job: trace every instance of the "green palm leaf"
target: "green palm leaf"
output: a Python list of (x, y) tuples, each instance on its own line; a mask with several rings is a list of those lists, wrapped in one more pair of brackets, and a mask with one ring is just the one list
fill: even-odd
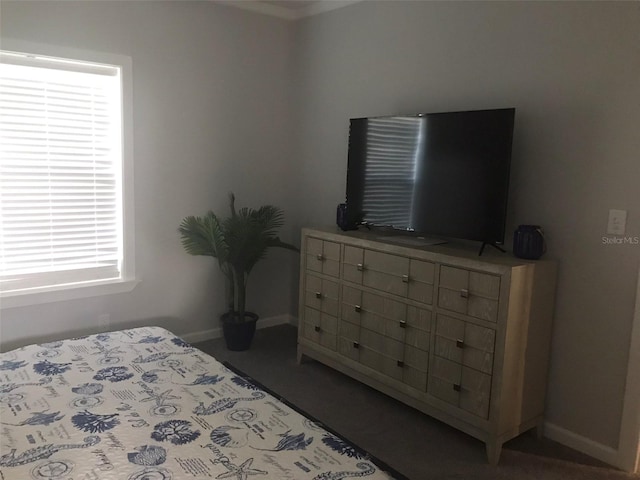
[(245, 308), (246, 283), (249, 274), (258, 261), (265, 257), (269, 249), (273, 247), (299, 251), (297, 247), (281, 240), (275, 235), (284, 223), (284, 212), (279, 208), (268, 204), (257, 209), (245, 207), (235, 210), (235, 196), (230, 193), (230, 216), (223, 219), (218, 218), (211, 210), (204, 217), (190, 216), (184, 218), (179, 227), (181, 242), (186, 252), (192, 255), (212, 256), (218, 259), (219, 266), (229, 282), (229, 309), (243, 319)]

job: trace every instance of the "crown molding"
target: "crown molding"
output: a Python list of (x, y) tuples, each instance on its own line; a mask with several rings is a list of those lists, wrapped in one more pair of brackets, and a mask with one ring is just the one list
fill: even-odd
[(217, 3), (242, 9), (291, 21), (341, 8), (364, 1), (365, 0), (324, 0), (317, 2), (310, 3), (308, 7), (292, 9), (256, 0), (215, 0)]
[(322, 13), (341, 8), (364, 1), (365, 0), (321, 0), (323, 1), (311, 3), (308, 7), (300, 10), (302, 10), (299, 15), (297, 15), (296, 19), (319, 14)]

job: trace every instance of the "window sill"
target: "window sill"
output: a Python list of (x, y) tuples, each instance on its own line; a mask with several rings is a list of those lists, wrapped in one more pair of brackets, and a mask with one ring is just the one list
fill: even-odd
[(122, 293), (126, 293), (132, 291), (139, 282), (139, 280), (110, 280), (80, 284), (76, 284), (52, 287), (0, 294), (0, 309), (16, 308), (49, 303)]

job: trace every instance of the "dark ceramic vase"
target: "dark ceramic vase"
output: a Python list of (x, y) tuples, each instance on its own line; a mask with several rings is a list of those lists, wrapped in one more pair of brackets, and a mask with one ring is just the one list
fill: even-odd
[(228, 349), (232, 351), (244, 351), (250, 348), (254, 335), (256, 327), (256, 323), (259, 317), (257, 314), (250, 312), (245, 312), (245, 318), (243, 322), (237, 322), (233, 321), (234, 315), (230, 311), (221, 316), (225, 341)]

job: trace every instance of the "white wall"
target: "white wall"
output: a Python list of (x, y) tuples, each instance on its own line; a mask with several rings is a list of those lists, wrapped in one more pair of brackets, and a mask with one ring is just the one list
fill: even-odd
[(541, 224), (546, 229), (549, 246), (548, 256), (561, 262), (548, 397), (547, 421), (606, 448), (617, 448), (640, 246), (602, 245), (609, 208), (628, 209), (627, 235), (640, 237), (640, 136), (636, 130), (640, 124), (640, 6), (635, 2), (383, 2), (362, 3), (300, 21), (296, 26), (296, 115), (299, 135), (297, 172), (301, 179), (297, 196), (297, 224), (335, 223), (335, 205), (344, 200), (348, 118), (360, 116), (507, 107), (517, 107), (512, 180), (508, 232), (520, 223)]
[[(241, 204), (273, 203), (285, 207), (289, 220), (283, 238), (296, 239), (299, 226), (334, 222), (336, 204), (344, 200), (348, 119), (356, 116), (514, 106), (518, 108), (508, 231), (520, 223), (538, 223), (546, 227), (550, 256), (561, 262), (547, 413), (549, 422), (605, 447), (617, 447), (640, 246), (602, 245), (608, 208), (628, 209), (628, 236), (640, 235), (639, 189), (640, 115), (640, 4), (630, 2), (365, 2), (292, 23), (206, 2), (4, 2), (0, 6), (2, 36), (124, 54), (134, 58), (136, 257), (141, 283), (133, 293), (1, 311), (0, 335), (7, 344), (97, 330), (97, 316), (110, 314), (115, 327), (154, 322), (184, 334), (217, 326), (215, 318), (222, 309), (220, 278), (214, 266), (182, 252), (175, 229), (184, 215), (226, 209), (226, 193), (233, 188)], [(265, 317), (296, 312), (297, 261), (290, 252), (274, 252), (251, 279), (252, 306)]]
[[(209, 207), (226, 215), (228, 191), (235, 190), (238, 206), (258, 206), (266, 202), (285, 207), (290, 197), (288, 173), (290, 116), (287, 83), (290, 76), (291, 25), (285, 21), (207, 2), (25, 2), (2, 1), (0, 29), (4, 45), (14, 39), (132, 56), (134, 81), (135, 232), (137, 273), (141, 283), (130, 293), (21, 308), (3, 309), (0, 314), (0, 338), (5, 346), (99, 330), (98, 316), (110, 315), (112, 328), (157, 322), (179, 334), (204, 331), (218, 326), (218, 316), (224, 309), (221, 278), (213, 259), (188, 256), (181, 248), (177, 228), (184, 215), (205, 213)], [(294, 296), (290, 272), (296, 255), (279, 250), (257, 267), (250, 281), (248, 306), (265, 318), (289, 313)], [(290, 229), (283, 232), (283, 238), (292, 237)]]

